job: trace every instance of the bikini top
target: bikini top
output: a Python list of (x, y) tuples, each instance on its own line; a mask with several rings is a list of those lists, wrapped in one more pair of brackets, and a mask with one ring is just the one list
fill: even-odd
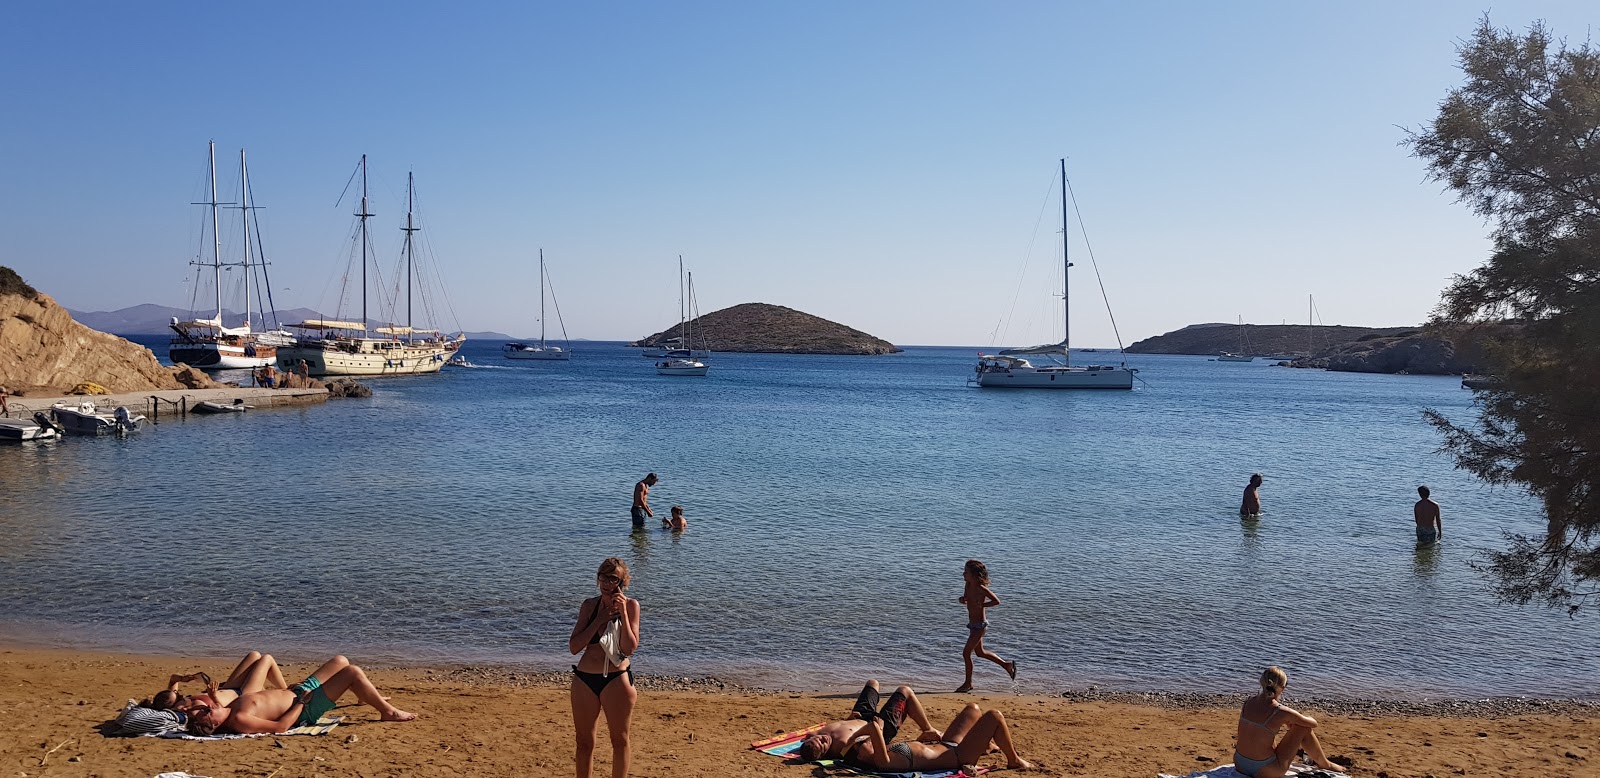
[(1267, 726), (1267, 723), (1271, 721), (1282, 708), (1275, 701), (1272, 706), (1273, 710), (1266, 718), (1259, 722), (1247, 718), (1241, 710), (1239, 718), (1240, 722), (1256, 726), (1269, 732), (1275, 732), (1275, 729)]
[[(595, 622), (598, 618), (600, 605), (599, 598), (596, 598), (596, 603), (589, 620), (583, 625), (586, 628)], [(602, 630), (595, 633), (588, 642), (589, 645), (599, 644), (604, 630)]]

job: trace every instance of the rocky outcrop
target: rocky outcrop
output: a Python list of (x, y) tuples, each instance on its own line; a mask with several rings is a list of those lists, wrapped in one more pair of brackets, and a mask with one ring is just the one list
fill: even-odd
[[(374, 392), (367, 386), (347, 377), (331, 379), (325, 383), (325, 388), (329, 391), (329, 398), (360, 398), (371, 397)], [(314, 381), (317, 379), (308, 379)]]
[(36, 292), (29, 294), (27, 285), (8, 268), (0, 267), (0, 322), (0, 383), (16, 393), (47, 389), (64, 392), (81, 383), (96, 383), (115, 393), (136, 391), (183, 388), (171, 370), (161, 365), (150, 350), (116, 336), (93, 330), (74, 321), (68, 312), (47, 295)]
[(167, 369), (172, 371), (173, 378), (184, 387), (191, 389), (208, 389), (222, 386), (202, 370), (183, 364), (179, 364)]
[[(876, 355), (902, 351), (891, 343), (847, 326), (786, 307), (761, 303), (746, 303), (706, 314), (688, 323), (687, 328), (696, 349), (707, 348), (715, 352), (789, 353), (802, 354)], [(630, 344), (634, 346), (653, 347), (680, 343), (680, 327), (676, 326)]]
[(1286, 364), (1291, 367), (1324, 368), (1332, 371), (1394, 374), (1451, 375), (1481, 372), (1487, 368), (1483, 344), (1485, 339), (1493, 336), (1493, 328), (1471, 331), (1450, 332), (1435, 329), (1411, 330), (1395, 336), (1369, 336), (1350, 343), (1341, 344), (1317, 356), (1300, 358)]
[(1126, 348), (1127, 353), (1211, 355), (1249, 351), (1253, 355), (1279, 355), (1301, 357), (1321, 355), (1336, 347), (1370, 337), (1383, 337), (1416, 332), (1418, 327), (1371, 328), (1336, 325), (1330, 326), (1284, 325), (1242, 325), (1216, 324), (1194, 325), (1139, 341)]

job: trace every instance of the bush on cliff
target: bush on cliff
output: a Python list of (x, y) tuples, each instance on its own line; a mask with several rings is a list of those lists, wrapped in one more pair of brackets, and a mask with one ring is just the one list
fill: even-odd
[(37, 296), (38, 292), (10, 267), (0, 266), (0, 295), (18, 295), (32, 298)]

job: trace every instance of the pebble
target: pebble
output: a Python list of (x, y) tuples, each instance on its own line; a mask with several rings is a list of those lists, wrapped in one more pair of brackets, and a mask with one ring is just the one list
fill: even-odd
[(345, 743), (350, 744), (357, 743), (359, 740), (359, 736), (355, 734), (351, 734), (345, 739)]

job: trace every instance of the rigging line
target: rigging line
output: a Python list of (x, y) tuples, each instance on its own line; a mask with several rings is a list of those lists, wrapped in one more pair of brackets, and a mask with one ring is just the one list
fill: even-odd
[[(563, 340), (570, 343), (570, 339), (564, 326), (564, 321), (559, 307), (559, 303), (554, 292), (553, 284), (549, 284), (549, 291), (552, 303), (557, 313), (558, 319), (562, 332)], [(548, 274), (546, 270), (546, 280), (548, 283)]]
[(342, 204), (344, 197), (349, 191), (353, 183), (361, 169), (361, 164), (358, 162), (340, 195), (334, 207), (337, 208)]
[[(266, 288), (266, 296), (267, 308), (271, 313), (274, 329), (281, 329), (282, 325), (278, 317), (271, 289), (268, 268), (269, 263), (264, 250), (264, 243), (261, 236), (261, 228), (257, 211), (260, 207), (252, 205), (250, 215), (255, 226), (255, 239), (263, 282), (261, 286)], [(248, 187), (249, 202), (254, 204), (253, 186)], [(265, 325), (265, 316), (263, 316), (263, 325)]]
[(1090, 257), (1092, 266), (1108, 313), (1119, 348), (1119, 352), (1123, 352), (1124, 348), (1116, 322), (1096, 259), (1075, 196), (1075, 192), (1070, 183), (1070, 179), (1066, 179), (1066, 185), (1072, 202), (1074, 213), (1079, 219), (1080, 234), (1083, 235), (1086, 249)]
[[(1009, 334), (1009, 325), (1012, 320), (1020, 293), (1026, 279), (1027, 270), (1031, 260), (1032, 252), (1036, 244), (1040, 225), (1053, 193), (1055, 182), (1056, 172), (1052, 171), (1051, 179), (1047, 184), (1045, 195), (1041, 202), (1041, 207), (1036, 218), (1035, 228), (1031, 233), (1030, 242), (1025, 254), (1024, 261), (1008, 312), (1002, 319), (1003, 329), (998, 324), (996, 328), (1002, 338)], [(990, 345), (995, 346), (999, 342), (992, 337)]]

